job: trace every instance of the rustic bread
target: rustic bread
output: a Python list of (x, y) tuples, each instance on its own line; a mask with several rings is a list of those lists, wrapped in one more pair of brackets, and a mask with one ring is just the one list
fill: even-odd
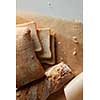
[(34, 83), (29, 86), (29, 85), (24, 88), (19, 90), (18, 92), (17, 90), (16, 97), (17, 99), (15, 100), (45, 100), (49, 97), (48, 96), (57, 91), (62, 87), (63, 87), (64, 84), (69, 82), (73, 77), (74, 75), (72, 74), (72, 70), (65, 64), (62, 62), (60, 63), (59, 64), (52, 67), (48, 69), (45, 73), (46, 77), (45, 79), (38, 83)]
[(31, 22), (28, 22), (21, 24), (16, 25), (19, 27), (29, 27), (31, 31), (31, 36), (33, 40), (34, 45), (34, 49), (37, 53), (38, 52), (42, 51), (42, 49), (39, 38), (38, 37), (36, 29), (36, 23), (33, 21), (29, 21)]
[(40, 41), (42, 45), (42, 49), (43, 48), (42, 52), (38, 54), (38, 57), (41, 59), (47, 59), (51, 58), (51, 54), (50, 45), (50, 28), (40, 28), (37, 30), (39, 37)]
[(31, 30), (30, 32), (29, 28), (25, 27), (16, 27), (16, 87), (18, 88), (32, 81), (36, 80), (40, 78), (44, 75), (44, 70), (37, 58), (34, 51), (33, 41), (32, 40), (30, 34)]

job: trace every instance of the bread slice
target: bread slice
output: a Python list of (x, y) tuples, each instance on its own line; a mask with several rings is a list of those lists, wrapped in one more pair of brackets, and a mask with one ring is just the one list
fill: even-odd
[(55, 51), (55, 41), (56, 37), (55, 39), (55, 33), (51, 33), (53, 34), (50, 34), (50, 46), (52, 57), (49, 59), (41, 59), (40, 62), (43, 63), (51, 65), (54, 65), (56, 61), (55, 54), (56, 56)]
[(51, 58), (51, 54), (50, 45), (50, 32), (51, 32), (50, 28), (40, 28), (37, 30), (39, 37), (40, 41), (42, 45), (42, 49), (43, 49), (41, 53), (38, 54), (38, 57), (41, 59), (47, 59)]
[(34, 46), (35, 51), (38, 52), (42, 51), (42, 47), (40, 43), (40, 41), (37, 34), (36, 27), (36, 23), (33, 21), (29, 21), (31, 22), (27, 22), (22, 24), (18, 24), (15, 26), (20, 27), (29, 27), (31, 31), (31, 36), (33, 40)]
[(29, 83), (42, 77), (43, 75), (44, 77), (44, 70), (42, 66), (36, 56), (34, 49), (33, 42), (31, 38), (30, 32), (32, 32), (26, 27), (16, 27), (16, 88), (19, 88)]

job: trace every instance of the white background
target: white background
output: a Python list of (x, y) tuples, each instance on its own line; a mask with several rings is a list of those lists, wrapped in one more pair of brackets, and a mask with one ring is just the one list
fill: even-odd
[(17, 0), (16, 5), (17, 10), (20, 10), (27, 11), (25, 10), (38, 13), (45, 15), (49, 15), (50, 16), (62, 18), (70, 20), (78, 20), (82, 21), (83, 15), (83, 0)]
[[(84, 11), (83, 15), (84, 15), (83, 19), (84, 37), (84, 76), (84, 100), (100, 100), (100, 13), (99, 15), (100, 4), (99, 0), (84, 0)], [(9, 1), (11, 0), (2, 0), (0, 3), (0, 100), (16, 100), (16, 21), (16, 2), (15, 0)]]

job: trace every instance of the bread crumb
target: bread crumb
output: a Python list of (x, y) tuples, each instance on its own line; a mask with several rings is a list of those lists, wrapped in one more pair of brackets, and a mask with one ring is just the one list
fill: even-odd
[(21, 94), (21, 92), (19, 90), (17, 93), (16, 91), (16, 95), (18, 98)]
[(59, 40), (58, 44), (60, 45), (61, 43)]
[(75, 50), (73, 53), (74, 57), (77, 53)]
[(77, 44), (78, 43), (79, 43), (77, 39), (77, 37), (73, 36), (72, 38), (73, 42)]

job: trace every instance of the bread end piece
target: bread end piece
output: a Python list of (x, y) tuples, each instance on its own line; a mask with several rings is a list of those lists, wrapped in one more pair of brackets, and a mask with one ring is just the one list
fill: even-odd
[(68, 83), (74, 76), (74, 74), (73, 74), (71, 69), (70, 69), (68, 65), (64, 64), (64, 62), (62, 62), (58, 64), (53, 66), (53, 67), (48, 68), (48, 69), (45, 73), (45, 74), (48, 78), (48, 86), (50, 94), (51, 94), (57, 91), (62, 87), (64, 86), (64, 84)]

